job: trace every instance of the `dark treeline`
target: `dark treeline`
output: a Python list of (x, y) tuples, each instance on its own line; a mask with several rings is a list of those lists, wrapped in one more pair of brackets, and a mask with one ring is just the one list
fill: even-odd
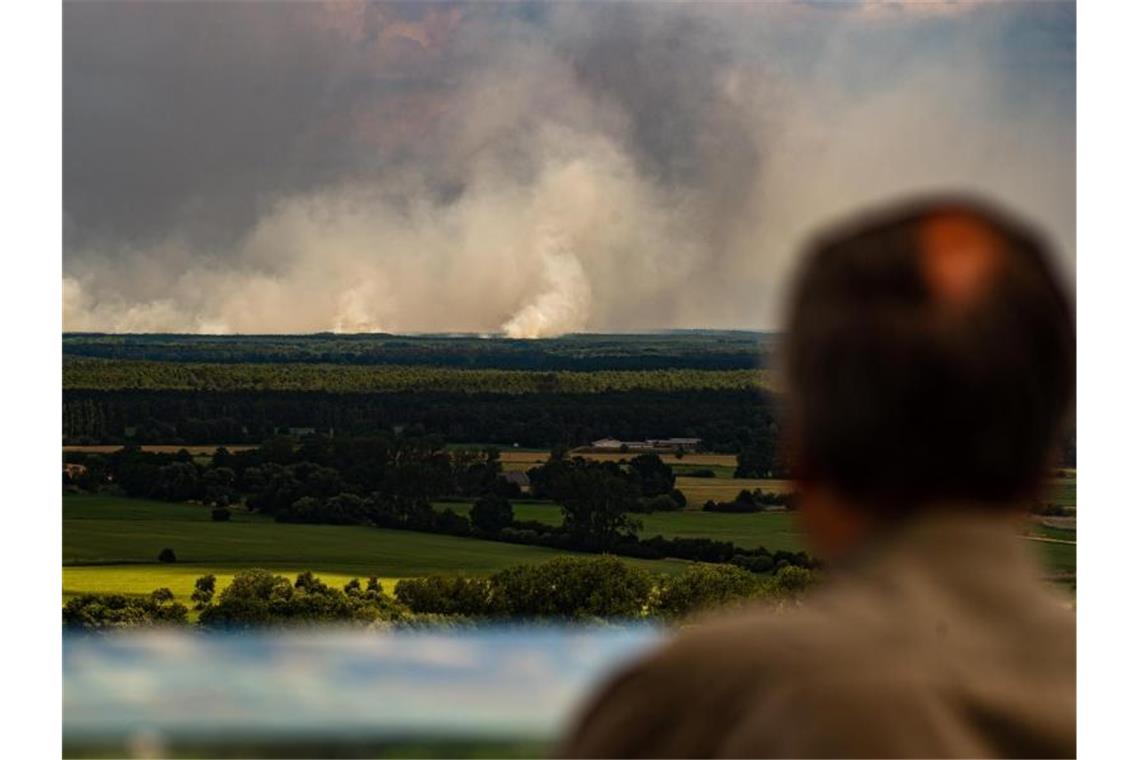
[(751, 513), (760, 512), (775, 507), (791, 510), (796, 508), (798, 495), (794, 492), (785, 493), (769, 492), (762, 489), (755, 489), (751, 491), (743, 488), (733, 500), (724, 502), (709, 500), (703, 505), (702, 510), (710, 512), (739, 513)]
[(128, 497), (176, 501), (196, 501), (221, 507), (244, 502), (250, 509), (286, 521), (307, 521), (292, 519), (295, 505), (307, 498), (325, 500), (342, 497), (392, 499), (421, 505), (448, 496), (471, 497), (486, 495), (519, 496), (519, 487), (498, 477), (502, 470), (496, 449), (448, 451), (437, 437), (404, 435), (332, 438), (314, 434), (297, 439), (286, 435), (269, 438), (258, 448), (232, 452), (220, 446), (206, 462), (200, 462), (187, 452), (165, 453), (145, 452), (132, 445), (107, 454), (65, 452), (65, 462), (83, 465), (83, 474), (68, 477), (71, 484), (88, 491), (112, 490)]
[(146, 391), (125, 390), (66, 390), (63, 395), (63, 435), (65, 443), (147, 443), (180, 444), (257, 443), (287, 427), (332, 430), (337, 437), (401, 429), (440, 436), (454, 443), (494, 442), (532, 447), (578, 446), (606, 436), (626, 440), (678, 436), (703, 438), (705, 449), (729, 453), (757, 449), (760, 457), (748, 460), (748, 473), (770, 469), (778, 433), (774, 395), (765, 392), (694, 390), (663, 392), (643, 390), (578, 394), (558, 393), (513, 396), (434, 392), (354, 393), (249, 391), (239, 392)]
[(430, 335), (414, 336), (378, 334), (250, 335), (210, 336), (157, 334), (125, 335), (70, 333), (63, 336), (63, 355), (121, 359), (181, 362), (258, 363), (318, 363), (376, 365), (414, 365), (440, 367), (516, 369), (541, 371), (580, 370), (708, 369), (713, 370), (746, 369), (766, 366), (775, 335), (742, 331), (678, 331), (666, 333), (634, 335), (578, 334), (538, 340), (520, 340), (498, 337)]

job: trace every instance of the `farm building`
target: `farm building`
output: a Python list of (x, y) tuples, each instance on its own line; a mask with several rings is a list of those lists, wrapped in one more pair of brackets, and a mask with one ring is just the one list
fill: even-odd
[(528, 488), (530, 484), (528, 475), (526, 472), (518, 471), (509, 471), (501, 473), (499, 477), (508, 482), (517, 484), (521, 488)]

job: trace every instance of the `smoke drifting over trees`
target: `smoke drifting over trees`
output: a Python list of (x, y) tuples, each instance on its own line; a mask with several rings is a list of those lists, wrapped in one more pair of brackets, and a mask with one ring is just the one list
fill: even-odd
[(70, 4), (64, 10), (64, 321), (67, 330), (216, 332), (471, 331), (534, 337), (571, 331), (690, 327), (775, 328), (800, 241), (823, 220), (909, 192), (940, 189), (983, 191), (1038, 221), (1056, 240), (1064, 268), (1071, 269), (1075, 242), (1075, 10), (1067, 4), (716, 4), (381, 5), (360, 3)]

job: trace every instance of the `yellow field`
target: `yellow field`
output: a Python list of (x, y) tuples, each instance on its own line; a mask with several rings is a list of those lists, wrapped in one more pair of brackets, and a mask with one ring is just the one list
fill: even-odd
[(677, 476), (675, 485), (685, 495), (687, 502), (687, 509), (700, 509), (707, 500), (722, 501), (732, 501), (743, 489), (752, 490), (759, 489), (769, 492), (785, 493), (794, 489), (793, 481), (770, 479), (750, 479), (704, 478)]
[[(174, 593), (176, 600), (188, 606), (192, 606), (191, 594), (196, 580), (203, 575), (216, 574), (218, 592), (229, 585), (237, 568), (219, 572), (219, 568), (212, 565), (167, 565), (139, 564), (134, 565), (82, 566), (66, 566), (62, 567), (63, 581), (63, 602), (81, 594), (143, 594), (160, 587), (167, 587)], [(367, 579), (358, 575), (319, 571), (314, 574), (327, 584), (340, 588), (353, 578), (359, 579), (363, 585)], [(296, 568), (274, 566), (270, 563), (265, 569), (293, 580), (297, 574)], [(380, 578), (384, 591), (391, 594), (400, 578)]]

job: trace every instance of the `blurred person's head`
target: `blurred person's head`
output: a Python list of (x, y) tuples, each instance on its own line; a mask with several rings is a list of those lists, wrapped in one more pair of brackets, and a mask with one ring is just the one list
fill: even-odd
[(786, 347), (790, 457), (805, 497), (803, 518), (812, 539), (825, 554), (841, 551), (878, 526), (935, 509), (977, 509), (1009, 512), (1037, 494), (1071, 414), (1075, 377), (1075, 325), (1069, 297), (1051, 270), (1047, 246), (1037, 233), (990, 206), (954, 199), (905, 204), (830, 230), (811, 243), (792, 300)]

